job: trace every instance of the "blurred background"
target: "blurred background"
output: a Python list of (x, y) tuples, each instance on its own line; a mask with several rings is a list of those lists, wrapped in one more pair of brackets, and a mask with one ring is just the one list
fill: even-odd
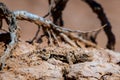
[[(99, 19), (98, 19), (96, 14), (92, 12), (91, 8), (85, 3), (81, 0), (69, 0), (65, 9), (63, 13), (63, 17), (65, 25), (65, 27), (76, 30), (88, 31), (92, 30), (97, 29), (100, 27), (100, 23)], [(104, 9), (104, 11), (106, 14), (108, 18), (111, 23), (112, 27), (112, 30), (116, 37), (116, 40), (115, 51), (119, 51), (120, 53), (120, 28), (119, 30), (120, 22), (120, 8), (119, 10), (120, 4), (120, 0), (95, 0), (100, 3)], [(0, 0), (0, 2), (2, 2), (6, 4), (9, 9), (13, 11), (18, 10), (25, 10), (38, 15), (40, 16), (44, 16), (48, 11), (48, 0)], [(21, 29), (21, 36), (22, 40), (31, 40), (35, 34), (36, 30), (37, 30), (37, 26), (32, 23), (30, 23), (26, 21), (19, 21), (19, 23), (18, 23)], [(105, 35), (104, 31), (101, 31), (99, 35), (97, 37), (97, 41), (100, 46), (104, 48), (105, 48), (107, 41), (106, 35)], [(7, 29), (8, 27), (5, 23), (3, 29)]]

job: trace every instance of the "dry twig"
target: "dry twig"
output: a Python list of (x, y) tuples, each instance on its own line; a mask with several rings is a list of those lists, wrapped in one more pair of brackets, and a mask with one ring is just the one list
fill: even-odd
[(109, 49), (110, 49), (114, 50), (115, 44), (115, 35), (113, 34), (111, 28), (112, 30), (112, 27), (105, 13), (104, 14), (104, 10), (101, 5), (94, 0), (82, 0), (84, 1), (90, 6), (94, 13), (96, 13), (100, 21), (101, 21), (101, 25), (107, 24), (107, 25), (104, 29), (105, 32), (107, 36), (108, 40), (107, 46), (105, 46)]
[(49, 4), (49, 10), (47, 14), (48, 15), (43, 16), (45, 17), (49, 16), (51, 20), (52, 17), (52, 19), (54, 24), (61, 26), (64, 26), (64, 22), (62, 16), (62, 12), (65, 8), (68, 1), (69, 0), (48, 0)]
[[(0, 65), (2, 69), (5, 65), (5, 61), (7, 57), (8, 58), (12, 49), (15, 47), (18, 37), (17, 33), (18, 31), (17, 32), (18, 29), (16, 21), (16, 16), (6, 7), (7, 6), (2, 3), (0, 3), (0, 18), (1, 20), (0, 21), (2, 21), (2, 19), (5, 19), (7, 23), (9, 26), (10, 35), (11, 41), (7, 47), (3, 55), (0, 59)], [(2, 22), (0, 22), (1, 25), (0, 25), (2, 29)]]
[[(58, 35), (68, 43), (72, 45), (73, 46), (77, 46), (76, 41), (81, 41), (82, 42), (87, 46), (97, 47), (97, 45), (89, 41), (84, 39), (82, 35), (80, 37), (79, 34), (87, 34), (96, 32), (101, 30), (107, 25), (105, 25), (102, 27), (98, 29), (91, 31), (86, 31), (88, 32), (77, 30), (73, 30), (61, 27), (56, 25), (49, 20), (47, 20), (41, 17), (34, 14), (32, 14), (26, 11), (14, 11), (14, 15), (15, 14), (17, 19), (22, 20), (26, 20), (32, 22), (33, 22), (38, 25), (43, 25), (41, 27), (45, 28), (45, 32), (44, 30), (45, 33), (47, 29), (48, 37), (48, 38), (51, 44), (52, 43), (53, 45), (52, 40), (54, 40), (55, 36), (51, 36), (55, 34), (56, 35)], [(73, 42), (71, 41), (72, 39), (73, 41)], [(73, 43), (74, 41), (76, 43)], [(52, 29), (52, 33), (51, 31)]]

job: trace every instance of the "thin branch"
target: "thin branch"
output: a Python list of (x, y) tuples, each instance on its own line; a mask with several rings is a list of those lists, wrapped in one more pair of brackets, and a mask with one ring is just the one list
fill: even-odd
[[(34, 23), (38, 25), (44, 25), (44, 27), (50, 28), (51, 27), (59, 31), (66, 31), (64, 32), (68, 31), (66, 32), (79, 33), (85, 33), (83, 34), (87, 33), (96, 32), (103, 29), (103, 28), (107, 26), (107, 24), (105, 24), (100, 28), (90, 31), (86, 31), (74, 30), (69, 29), (65, 28), (59, 26), (54, 24), (55, 23), (51, 23), (53, 22), (42, 17), (36, 15), (28, 12), (26, 11), (14, 11), (14, 15), (15, 14), (17, 19), (22, 20), (26, 20)], [(53, 26), (50, 26), (51, 25)]]
[(54, 41), (56, 41), (58, 45), (59, 47), (60, 45), (59, 40), (58, 40), (56, 35), (52, 29), (51, 32), (51, 33), (54, 39)]
[(7, 6), (2, 3), (0, 3), (0, 17), (1, 19), (5, 19), (8, 25), (9, 25), (9, 29), (11, 41), (7, 47), (4, 53), (3, 54), (3, 55), (0, 59), (0, 65), (1, 69), (5, 66), (5, 62), (6, 58), (8, 58), (12, 50), (15, 46), (18, 40), (18, 34), (17, 36), (18, 29), (16, 21), (16, 16), (6, 7)]
[(108, 40), (107, 46), (105, 46), (109, 49), (110, 49), (114, 50), (115, 42), (116, 44), (115, 36), (112, 32), (112, 29), (111, 31), (112, 27), (105, 13), (104, 14), (104, 10), (101, 5), (94, 0), (82, 0), (84, 1), (90, 6), (94, 13), (96, 13), (100, 21), (101, 21), (101, 25), (107, 24), (107, 25), (104, 29), (105, 32), (107, 36)]
[[(22, 20), (26, 20), (31, 22), (31, 21), (38, 25), (45, 25), (43, 26), (42, 27), (50, 29), (53, 29), (60, 33), (63, 33), (71, 38), (73, 38), (77, 40), (81, 41), (90, 46), (90, 45), (94, 47), (96, 47), (96, 44), (93, 43), (82, 38), (82, 35), (81, 37), (76, 34), (80, 33), (79, 34), (85, 33), (83, 34), (87, 33), (90, 33), (99, 31), (103, 29), (106, 25), (106, 24), (100, 28), (92, 31), (85, 31), (87, 32), (78, 30), (72, 30), (58, 26), (53, 23), (52, 22), (41, 17), (34, 14), (32, 14), (26, 11), (15, 11), (14, 14), (16, 15), (17, 19)], [(69, 41), (66, 42), (68, 42), (70, 41), (67, 39), (65, 39)], [(63, 37), (63, 36), (64, 35), (60, 36)], [(75, 34), (77, 35), (72, 35)]]
[(64, 26), (64, 22), (62, 16), (63, 13), (62, 13), (65, 8), (68, 1), (69, 0), (48, 0), (49, 4), (49, 10), (47, 15), (44, 16), (47, 16), (52, 17), (53, 21), (53, 23), (60, 26)]
[(74, 47), (78, 47), (77, 46), (74, 41), (71, 40), (68, 36), (63, 33), (60, 33), (60, 37), (61, 35), (63, 39), (72, 46)]
[(51, 47), (53, 44), (53, 40), (52, 39), (51, 32), (47, 29), (48, 36), (48, 40)]

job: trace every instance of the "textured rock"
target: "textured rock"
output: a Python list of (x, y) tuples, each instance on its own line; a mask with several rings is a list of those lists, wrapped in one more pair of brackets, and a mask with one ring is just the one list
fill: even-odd
[[(79, 49), (78, 49), (66, 47), (49, 47), (39, 48), (39, 46), (37, 44), (33, 45), (23, 42), (19, 42), (19, 43), (15, 50), (13, 50), (13, 52), (9, 59), (6, 62), (6, 66), (3, 71), (0, 71), (0, 80), (120, 80), (120, 53), (105, 49), (96, 49), (92, 48), (84, 49), (80, 49), (83, 52), (79, 52)], [(48, 53), (52, 50), (54, 52), (51, 52), (59, 55), (65, 53), (63, 54), (67, 54), (72, 51), (73, 52), (77, 53), (77, 49), (79, 54), (85, 53), (86, 54), (92, 54), (91, 57), (92, 59), (89, 61), (83, 61), (72, 64), (70, 64), (61, 60), (57, 59), (53, 57), (48, 58), (48, 60), (44, 60), (39, 56), (43, 53), (35, 51), (39, 49), (44, 49), (43, 52), (46, 48), (47, 51), (45, 52)], [(1, 53), (3, 50), (1, 46), (1, 48)], [(84, 58), (83, 56), (82, 60)], [(5, 45), (0, 45), (3, 46)]]

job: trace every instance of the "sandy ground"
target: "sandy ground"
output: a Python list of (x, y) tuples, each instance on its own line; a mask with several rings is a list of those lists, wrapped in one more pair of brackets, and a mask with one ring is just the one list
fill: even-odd
[[(97, 17), (88, 6), (88, 5), (83, 2), (80, 0), (70, 0), (67, 5), (66, 9), (64, 11), (64, 15), (63, 15), (65, 23), (65, 27), (70, 27), (68, 28), (74, 29), (85, 30), (85, 31), (89, 30), (93, 30), (100, 27), (100, 23)], [(9, 8), (11, 10), (26, 10), (35, 14), (40, 15), (38, 16), (43, 16), (47, 13), (48, 9), (48, 5), (47, 0), (15, 0), (0, 0), (0, 2), (4, 2)], [(112, 29), (116, 37), (116, 51), (120, 51), (120, 44), (119, 29), (120, 21), (119, 17), (120, 11), (119, 9), (120, 5), (120, 0), (95, 0), (101, 3), (105, 10), (105, 12), (111, 23), (113, 27), (113, 29)], [(22, 33), (21, 35), (22, 39), (27, 40), (31, 40), (34, 35), (37, 28), (34, 24), (28, 22), (24, 22), (20, 21), (19, 24), (20, 28), (21, 26)], [(107, 41), (106, 37), (103, 31), (98, 35), (97, 40), (100, 46), (105, 47), (105, 45)], [(3, 28), (7, 29), (5, 24)]]

